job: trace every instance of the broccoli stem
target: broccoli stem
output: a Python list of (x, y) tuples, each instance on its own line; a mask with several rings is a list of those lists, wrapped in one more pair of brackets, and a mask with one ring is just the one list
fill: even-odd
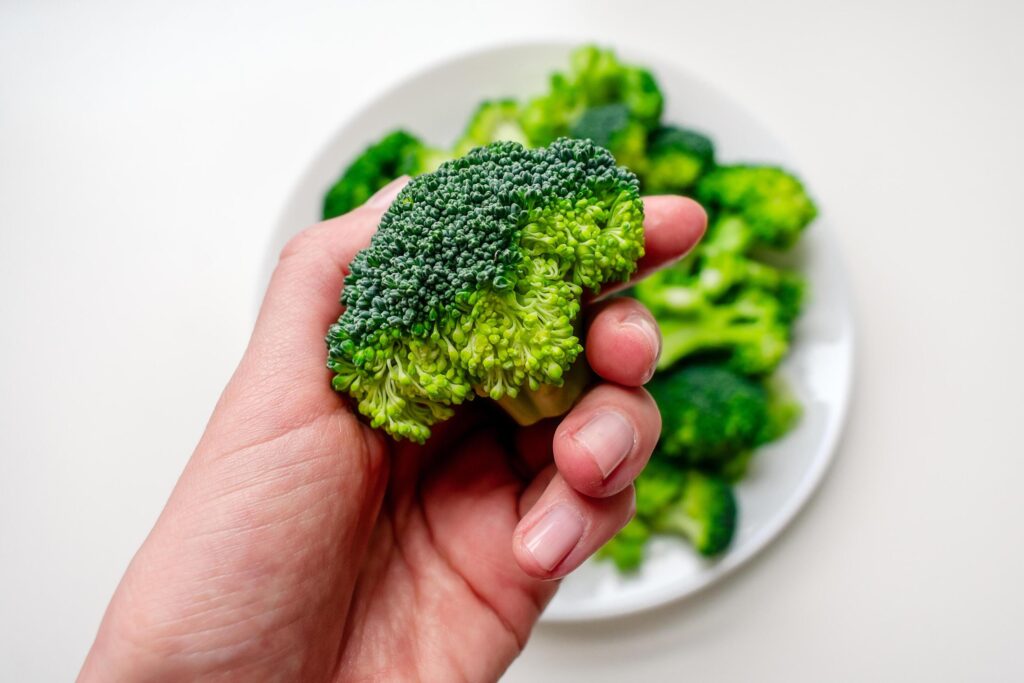
[(515, 397), (506, 395), (497, 402), (519, 425), (527, 426), (546, 418), (562, 415), (568, 411), (579, 397), (589, 382), (591, 375), (591, 371), (582, 353), (566, 375), (561, 386), (541, 385), (536, 391), (524, 386)]

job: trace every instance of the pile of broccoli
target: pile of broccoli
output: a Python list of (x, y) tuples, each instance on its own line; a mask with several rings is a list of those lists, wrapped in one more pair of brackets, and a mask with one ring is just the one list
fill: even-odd
[[(663, 432), (651, 463), (637, 481), (637, 516), (600, 552), (625, 572), (641, 566), (648, 538), (657, 533), (685, 537), (703, 556), (714, 556), (729, 547), (738, 523), (733, 485), (743, 477), (757, 448), (784, 435), (800, 417), (800, 406), (772, 375), (788, 352), (807, 289), (801, 274), (775, 266), (773, 255), (794, 247), (818, 210), (795, 176), (775, 166), (720, 163), (708, 135), (662, 121), (665, 97), (650, 70), (621, 62), (612, 51), (586, 45), (572, 53), (567, 71), (552, 74), (547, 91), (523, 102), (511, 99), (484, 101), (472, 115), (462, 135), (447, 149), (432, 147), (406, 131), (394, 131), (363, 151), (325, 196), (324, 218), (344, 214), (399, 175), (421, 176), (403, 191), (385, 217), (373, 246), (355, 262), (344, 293), (347, 312), (327, 337), (336, 387), (357, 397), (361, 411), (393, 434), (422, 441), (432, 424), (473, 393), (492, 396), (523, 422), (558, 413), (578, 392), (577, 380), (565, 381), (580, 350), (575, 328), (581, 290), (628, 277), (642, 247), (640, 194), (678, 193), (699, 200), (709, 215), (709, 228), (701, 244), (679, 263), (642, 281), (631, 292), (653, 312), (664, 336), (662, 356), (650, 389), (663, 415)], [(481, 167), (507, 167), (541, 169), (541, 183), (527, 190), (491, 184), (492, 197), (472, 196), (473, 211), (490, 212), (506, 230), (485, 240), (473, 218), (435, 230), (434, 218), (459, 216)], [(591, 272), (567, 246), (580, 238), (559, 233), (575, 222), (610, 265)], [(424, 257), (453, 264), (448, 282), (424, 282)], [(574, 188), (553, 156), (574, 156), (586, 169)], [(404, 258), (409, 268), (400, 280), (380, 275), (379, 265)], [(514, 238), (512, 225), (533, 225), (541, 215), (539, 233)], [(529, 301), (524, 310), (510, 310), (509, 301)], [(495, 249), (487, 263), (471, 254)], [(412, 239), (397, 236), (411, 225), (417, 233)], [(429, 199), (443, 191), (444, 203)], [(580, 200), (587, 209), (569, 208)]]

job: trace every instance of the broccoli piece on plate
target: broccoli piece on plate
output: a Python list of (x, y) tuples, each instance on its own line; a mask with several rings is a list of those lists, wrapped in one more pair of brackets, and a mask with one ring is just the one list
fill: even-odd
[(612, 539), (599, 549), (597, 555), (598, 559), (607, 559), (612, 561), (621, 572), (632, 572), (638, 570), (643, 561), (645, 547), (651, 535), (651, 531), (639, 517), (635, 517), (612, 538)]
[(421, 442), (429, 436), (431, 425), (452, 415), (452, 407), (476, 395), (490, 396), (523, 425), (566, 411), (586, 381), (583, 364), (574, 364), (581, 350), (578, 321), (583, 290), (598, 291), (604, 283), (627, 281), (643, 251), (643, 207), (635, 174), (615, 164), (612, 154), (588, 141), (559, 139), (546, 148), (530, 150), (515, 142), (499, 142), (477, 149), (409, 182), (384, 215), (370, 245), (353, 258), (341, 298), (346, 310), (327, 335), (328, 367), (334, 371), (333, 387), (351, 395), (371, 424), (397, 436)]
[(571, 138), (588, 139), (612, 152), (618, 162), (639, 174), (646, 163), (646, 130), (639, 122), (631, 118), (628, 108), (622, 104), (608, 104), (586, 110), (574, 125), (571, 131)]
[(677, 370), (659, 373), (648, 387), (657, 403), (663, 419), (662, 435), (658, 445), (658, 457), (720, 475), (732, 482), (742, 477), (756, 447), (779, 438), (792, 428), (800, 414), (799, 406), (779, 380), (758, 381), (721, 365), (702, 364), (685, 366)]
[(754, 259), (747, 253), (752, 247), (754, 239), (746, 221), (737, 215), (721, 214), (712, 224), (704, 240), (692, 254), (678, 264), (658, 272), (637, 284), (635, 294), (653, 313), (663, 333), (663, 349), (658, 368), (666, 369), (687, 357), (700, 354), (724, 358), (733, 369), (749, 374), (764, 374), (775, 368), (788, 351), (793, 325), (802, 308), (806, 286), (804, 278), (796, 272), (780, 269)]
[(325, 196), (322, 217), (326, 219), (344, 214), (361, 205), (378, 190), (397, 177), (404, 175), (414, 176), (432, 170), (445, 159), (445, 154), (428, 147), (416, 137), (403, 130), (396, 130), (370, 146), (354, 160)]
[(520, 105), (513, 99), (483, 101), (472, 116), (461, 137), (456, 143), (454, 149), (454, 156), (462, 156), (474, 148), (500, 141), (511, 141), (526, 144), (527, 140), (523, 131), (519, 124)]
[(785, 271), (732, 254), (723, 254), (708, 258), (699, 254), (673, 267), (655, 273), (639, 283), (634, 290), (635, 296), (652, 311), (662, 332), (663, 346), (658, 368), (665, 371), (686, 357), (700, 354), (722, 357), (732, 369), (749, 374), (764, 374), (775, 368), (788, 351), (793, 323), (800, 309), (804, 287), (803, 280), (798, 274)]
[(528, 140), (535, 145), (544, 145), (559, 137), (569, 135), (574, 125), (588, 109), (611, 104), (620, 104), (625, 107), (631, 120), (635, 121), (647, 132), (657, 127), (663, 107), (663, 95), (656, 81), (649, 71), (621, 63), (612, 51), (586, 45), (572, 52), (569, 73), (556, 73), (551, 76), (549, 92), (529, 101), (524, 108), (520, 120)]
[[(687, 538), (701, 555), (712, 556), (719, 554), (729, 546), (735, 533), (737, 518), (737, 505), (731, 486), (722, 478), (702, 473), (696, 470), (685, 470), (682, 474), (682, 481), (679, 488), (679, 495), (651, 521), (654, 532), (677, 534)], [(638, 492), (644, 484), (639, 481)]]
[(704, 135), (695, 131), (669, 126), (656, 129), (648, 142), (648, 159), (641, 175), (644, 191), (650, 193), (689, 193), (699, 178), (714, 166), (714, 147), (712, 141)]
[(771, 371), (779, 364), (789, 349), (790, 328), (778, 299), (762, 290), (746, 289), (730, 301), (714, 305), (705, 303), (686, 315), (657, 318), (663, 339), (663, 351), (657, 367), (663, 369), (670, 367), (682, 358), (700, 353), (723, 357), (730, 367), (747, 374), (763, 374)]
[(797, 241), (805, 228), (817, 216), (817, 208), (798, 179), (781, 168), (766, 166), (738, 165), (718, 167), (701, 179), (697, 188), (697, 197), (713, 215), (728, 215), (740, 220), (747, 231), (743, 236), (744, 243), (776, 249), (787, 249)]
[(690, 465), (717, 467), (736, 453), (752, 449), (758, 442), (768, 420), (768, 392), (760, 383), (725, 367), (713, 365), (693, 365), (671, 372), (659, 374), (648, 387), (662, 414), (662, 433), (658, 448), (666, 456), (680, 458)]
[(642, 560), (643, 544), (649, 534), (667, 534), (685, 537), (702, 556), (714, 556), (726, 549), (734, 536), (737, 522), (737, 505), (731, 486), (722, 478), (692, 469), (681, 469), (655, 457), (636, 480), (636, 521), (623, 529), (626, 537), (613, 539), (615, 545), (604, 554), (628, 570), (638, 554)]

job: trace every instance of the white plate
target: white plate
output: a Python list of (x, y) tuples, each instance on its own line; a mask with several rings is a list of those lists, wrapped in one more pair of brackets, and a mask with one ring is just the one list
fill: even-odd
[[(755, 459), (748, 477), (738, 486), (740, 525), (730, 551), (714, 561), (701, 560), (684, 543), (671, 539), (658, 539), (648, 547), (648, 558), (638, 575), (623, 577), (608, 563), (590, 561), (567, 579), (542, 617), (548, 621), (575, 621), (623, 615), (687, 596), (722, 578), (764, 548), (794, 517), (817, 486), (832, 457), (847, 408), (852, 378), (854, 333), (851, 300), (825, 210), (791, 257), (811, 282), (811, 299), (798, 324), (794, 349), (781, 371), (805, 408), (800, 425), (784, 439), (763, 449)], [(451, 145), (480, 99), (492, 97), (524, 97), (544, 91), (550, 71), (564, 68), (573, 45), (565, 43), (540, 43), (494, 48), (467, 54), (427, 69), (385, 91), (348, 121), (315, 159), (292, 194), (277, 227), (267, 259), (264, 282), (268, 281), (277, 254), (290, 236), (318, 219), (323, 194), (354, 156), (384, 133), (401, 126), (434, 144)], [(799, 170), (779, 141), (746, 110), (715, 89), (664, 59), (619, 47), (622, 59), (651, 67), (666, 94), (666, 121), (706, 131), (714, 140), (721, 160), (768, 162)], [(814, 178), (806, 179), (813, 195)]]

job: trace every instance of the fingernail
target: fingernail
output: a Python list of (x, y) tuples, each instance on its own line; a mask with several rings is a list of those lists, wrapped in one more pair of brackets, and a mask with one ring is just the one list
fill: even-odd
[(633, 449), (636, 442), (636, 433), (631, 423), (620, 413), (613, 411), (604, 411), (597, 414), (573, 435), (574, 440), (591, 455), (601, 471), (604, 478), (608, 477)]
[(404, 175), (387, 184), (371, 196), (366, 202), (366, 206), (376, 209), (386, 210), (394, 200), (399, 192), (410, 180), (409, 176)]
[(650, 320), (647, 316), (639, 313), (632, 313), (623, 320), (622, 324), (633, 328), (637, 330), (647, 339), (650, 351), (652, 353), (653, 361), (643, 380), (645, 383), (653, 377), (661, 354), (661, 334), (655, 323)]
[(554, 569), (576, 546), (582, 537), (584, 529), (583, 521), (579, 514), (566, 504), (557, 504), (548, 510), (543, 516), (524, 536), (524, 545), (538, 564), (547, 571)]

